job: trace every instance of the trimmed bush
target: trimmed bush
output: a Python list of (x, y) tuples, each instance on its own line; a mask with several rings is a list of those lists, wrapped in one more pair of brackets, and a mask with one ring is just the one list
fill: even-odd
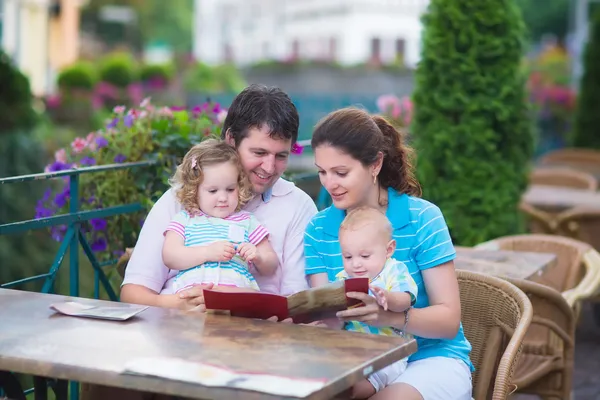
[(432, 0), (423, 19), (424, 29), (422, 58), (415, 75), (416, 86), (414, 94), (414, 123), (411, 130), (418, 156), (417, 174), (424, 188), (424, 197), (438, 205), (443, 211), (455, 243), (459, 245), (472, 245), (492, 238), (517, 232), (523, 228), (517, 206), (527, 182), (527, 168), (533, 153), (533, 132), (525, 90), (525, 78), (521, 65), (524, 46), (524, 25), (519, 10), (512, 0), (482, 0), (465, 2), (461, 0)]
[(169, 83), (172, 79), (174, 74), (174, 69), (172, 65), (168, 64), (146, 64), (141, 67), (140, 74), (140, 79), (144, 82), (148, 82), (156, 80), (161, 82), (165, 84)]
[(11, 133), (17, 130), (33, 128), (37, 121), (37, 116), (33, 108), (32, 100), (33, 100), (28, 79), (19, 69), (14, 66), (9, 56), (0, 49), (0, 82), (3, 82), (0, 86), (0, 134), (7, 133)]
[(200, 62), (190, 68), (185, 75), (185, 89), (189, 92), (216, 93), (222, 92), (237, 93), (243, 89), (246, 85), (245, 80), (239, 71), (234, 65), (226, 64), (214, 67), (209, 66)]
[(63, 69), (59, 74), (57, 81), (58, 86), (62, 89), (79, 89), (92, 91), (97, 82), (97, 74), (93, 65), (88, 62), (81, 61), (74, 64)]
[(598, 122), (600, 122), (600, 115), (597, 108), (600, 103), (600, 11), (594, 15), (589, 40), (586, 47), (583, 61), (584, 65), (584, 72), (580, 84), (580, 89), (575, 120), (573, 138), (573, 146), (578, 147), (600, 149), (600, 135), (598, 132)]
[(100, 69), (100, 79), (117, 87), (124, 88), (138, 79), (137, 71), (137, 65), (135, 59), (130, 54), (124, 53), (114, 53), (109, 55), (102, 61)]

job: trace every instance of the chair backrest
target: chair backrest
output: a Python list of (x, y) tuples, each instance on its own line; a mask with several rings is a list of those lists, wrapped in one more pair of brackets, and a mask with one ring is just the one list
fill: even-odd
[(578, 148), (565, 148), (548, 153), (539, 158), (539, 165), (550, 166), (558, 166), (567, 167), (595, 174), (600, 172), (600, 151), (590, 149)]
[(569, 168), (555, 167), (557, 168), (542, 168), (536, 169), (530, 174), (529, 181), (531, 184), (566, 187), (594, 191), (598, 190), (598, 181), (592, 174), (582, 171)]
[(552, 253), (557, 256), (556, 264), (532, 279), (533, 280), (551, 287), (560, 292), (563, 292), (576, 286), (581, 280), (585, 274), (585, 266), (583, 263), (583, 256), (590, 248), (589, 244), (574, 239), (558, 235), (536, 234), (525, 234), (521, 235), (504, 236), (476, 246), (479, 248), (496, 248), (502, 250), (532, 252)]
[(514, 285), (505, 280), (487, 275), (461, 270), (456, 271), (460, 291), (462, 322), (465, 334), (472, 346), (471, 359), (476, 369), (473, 375), (473, 398), (478, 400), (490, 398), (494, 400), (505, 400), (512, 391), (511, 381), (514, 370), (517, 363), (523, 339), (531, 322), (533, 313), (531, 303), (526, 295)]
[(558, 233), (588, 244), (600, 252), (600, 209), (590, 209), (577, 207), (559, 214), (557, 220), (558, 224), (557, 229)]

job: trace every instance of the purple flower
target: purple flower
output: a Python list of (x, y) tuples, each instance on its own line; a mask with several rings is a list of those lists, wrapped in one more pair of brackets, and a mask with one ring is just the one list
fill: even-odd
[(218, 114), (222, 109), (219, 103), (215, 103), (215, 105), (213, 107), (212, 111), (214, 114)]
[(68, 198), (68, 196), (63, 192), (55, 195), (54, 199), (54, 203), (57, 207), (61, 208), (65, 206)]
[(90, 220), (90, 223), (93, 229), (97, 231), (101, 231), (105, 230), (107, 225), (107, 221), (104, 219), (95, 218)]
[(42, 200), (38, 201), (36, 206), (35, 209), (35, 217), (33, 218), (37, 219), (49, 217), (53, 215), (53, 211), (50, 209), (45, 207), (42, 201), (40, 201)]
[(106, 126), (107, 129), (110, 129), (115, 128), (119, 120), (119, 118), (113, 118)]
[(98, 252), (105, 251), (107, 248), (107, 243), (105, 239), (106, 238), (101, 237), (99, 238), (98, 238), (91, 244), (91, 248), (93, 252)]
[(92, 166), (96, 164), (96, 160), (92, 157), (86, 156), (80, 160), (80, 164), (84, 166)]
[(91, 220), (90, 218), (90, 223), (95, 231), (102, 231), (106, 229), (106, 220), (101, 218), (92, 218)]
[(130, 128), (133, 124), (134, 120), (133, 116), (128, 114), (128, 115), (125, 116), (123, 120), (124, 121), (124, 125), (128, 128)]
[(47, 166), (46, 171), (47, 172), (57, 172), (59, 171), (71, 169), (71, 164), (64, 163), (57, 161), (54, 162)]
[(51, 236), (54, 240), (58, 242), (63, 240), (62, 239), (64, 238), (64, 234), (66, 231), (66, 227), (65, 225), (61, 225), (59, 226), (55, 226), (51, 227)]
[(47, 188), (43, 195), (42, 199), (40, 200), (44, 202), (49, 200), (52, 193), (52, 192), (51, 188)]
[(122, 163), (126, 161), (126, 156), (122, 154), (117, 154), (114, 158), (114, 162), (117, 163)]
[(100, 136), (95, 139), (95, 141), (98, 148), (99, 149), (108, 146), (108, 140), (104, 137)]
[(122, 256), (125, 252), (122, 250), (116, 250), (112, 252), (113, 255), (117, 257), (117, 258)]

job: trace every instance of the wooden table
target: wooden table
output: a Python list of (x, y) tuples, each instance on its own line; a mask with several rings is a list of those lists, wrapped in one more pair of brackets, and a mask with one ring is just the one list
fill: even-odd
[[(323, 379), (327, 381), (324, 387), (306, 398), (315, 399), (328, 399), (349, 388), (373, 370), (378, 370), (415, 352), (417, 347), (414, 339), (361, 334), (330, 329), (216, 315), (198, 314), (151, 307), (129, 321), (117, 322), (71, 317), (57, 314), (49, 308), (50, 304), (71, 299), (63, 296), (0, 289), (0, 370), (17, 372), (33, 375), (195, 398), (214, 399), (273, 399), (277, 396), (231, 388), (216, 388), (145, 376), (120, 374), (125, 363), (140, 357), (173, 357), (192, 361), (205, 362), (239, 371), (273, 374), (296, 378)], [(95, 300), (85, 300), (91, 302), (109, 303)]]
[(557, 212), (576, 207), (583, 207), (595, 209), (600, 209), (600, 192), (554, 186), (536, 185), (531, 185), (522, 196), (523, 201), (543, 210)]
[(455, 262), (456, 268), (471, 271), (483, 273), (500, 277), (520, 279), (534, 279), (539, 274), (552, 268), (556, 265), (556, 255), (551, 253), (524, 252), (516, 251), (494, 250), (487, 250), (464, 247), (456, 247), (457, 255)]

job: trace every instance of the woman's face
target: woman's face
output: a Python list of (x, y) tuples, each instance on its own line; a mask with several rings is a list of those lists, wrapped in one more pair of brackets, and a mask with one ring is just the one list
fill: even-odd
[(327, 145), (321, 145), (315, 148), (315, 163), (318, 169), (319, 178), (321, 183), (331, 196), (334, 204), (336, 208), (346, 210), (367, 204), (368, 198), (373, 192), (378, 190), (378, 185), (373, 184), (375, 167), (366, 167), (359, 161), (337, 148)]

